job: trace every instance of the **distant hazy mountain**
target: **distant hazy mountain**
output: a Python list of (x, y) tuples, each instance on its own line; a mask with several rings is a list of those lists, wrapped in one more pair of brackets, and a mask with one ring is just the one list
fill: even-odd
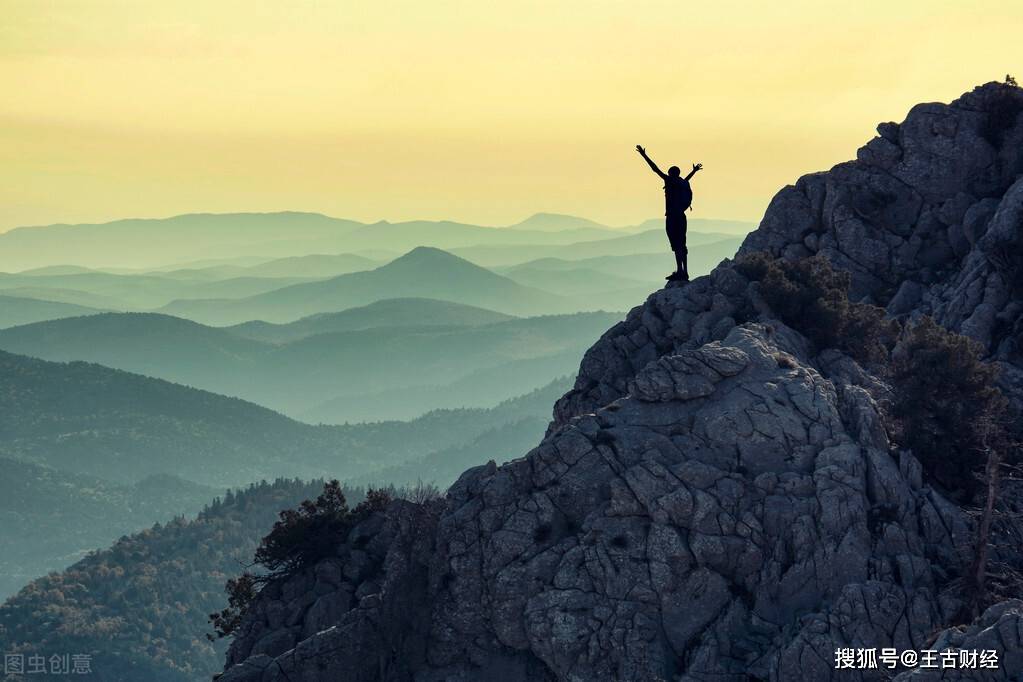
[(434, 483), (442, 489), (447, 488), (468, 468), (493, 460), (499, 464), (521, 456), (533, 448), (540, 441), (549, 422), (551, 407), (571, 386), (571, 381), (566, 376), (530, 393), (498, 405), (494, 410), (510, 418), (507, 422), (486, 430), (470, 441), (438, 450), (417, 458), (391, 466), (368, 475), (349, 480), (348, 483), (376, 486), (386, 484), (400, 486), (421, 481)]
[(369, 328), (446, 327), (476, 326), (514, 319), (510, 316), (482, 308), (444, 301), (422, 298), (383, 299), (380, 301), (335, 313), (322, 313), (285, 324), (276, 324), (258, 321), (244, 323), (227, 329), (247, 338), (276, 343), (287, 342), (323, 333), (364, 330)]
[(570, 229), (561, 230), (539, 229), (524, 229), (520, 227), (485, 227), (448, 221), (417, 221), (396, 223), (382, 222), (362, 226), (335, 243), (337, 251), (350, 252), (373, 249), (384, 249), (405, 251), (421, 245), (444, 249), (481, 244), (565, 244), (580, 241), (614, 237), (620, 234), (613, 230), (590, 223)]
[[(566, 245), (483, 245), (451, 249), (452, 253), (485, 267), (507, 266), (541, 258), (551, 257), (576, 260), (596, 257), (659, 252), (670, 253), (663, 226), (658, 229), (593, 241), (583, 241)], [(732, 255), (741, 243), (741, 238), (719, 233), (702, 233), (691, 229), (688, 233), (688, 245), (691, 255), (697, 249), (717, 243), (729, 243)]]
[(255, 296), (232, 300), (180, 300), (165, 306), (160, 312), (217, 325), (239, 324), (251, 320), (287, 322), (318, 313), (333, 312), (391, 298), (424, 297), (482, 307), (513, 315), (532, 315), (577, 310), (574, 303), (550, 293), (524, 286), (444, 251), (428, 247), (419, 247), (386, 265), (370, 271), (353, 273), (326, 280), (289, 286)]
[[(511, 226), (489, 227), (445, 221), (380, 222), (369, 224), (311, 213), (282, 212), (276, 213), (190, 214), (161, 219), (127, 219), (100, 224), (58, 225), (23, 227), (0, 234), (0, 272), (68, 265), (95, 268), (194, 268), (217, 264), (252, 265), (255, 261), (313, 254), (359, 253), (373, 259), (387, 259), (387, 252), (403, 252), (420, 245), (448, 249), (484, 245), (554, 245), (616, 237), (622, 234), (661, 227), (657, 219), (634, 226), (615, 229), (584, 218), (543, 212)], [(744, 222), (694, 218), (689, 221), (693, 232), (718, 232), (730, 236), (742, 236), (755, 226)]]
[(29, 269), (14, 273), (25, 276), (48, 275), (65, 275), (82, 274), (91, 272), (95, 272), (95, 270), (88, 268), (75, 265), (53, 265)]
[(161, 268), (139, 272), (121, 274), (153, 274), (176, 279), (208, 282), (233, 278), (266, 278), (321, 279), (378, 267), (389, 259), (376, 260), (360, 255), (348, 253), (339, 254), (315, 254), (269, 259), (259, 259), (258, 263), (244, 264), (240, 258), (238, 263), (218, 263), (210, 264), (196, 263), (168, 269)]
[(244, 267), (243, 270), (248, 276), (263, 277), (327, 278), (358, 271), (369, 270), (380, 266), (382, 262), (358, 255), (347, 253), (333, 255), (315, 254), (277, 259), (261, 264)]
[(311, 213), (283, 212), (278, 213), (192, 214), (162, 219), (130, 219), (101, 224), (59, 225), (16, 228), (0, 235), (0, 270), (16, 271), (53, 265), (70, 264), (89, 267), (151, 268), (190, 261), (258, 257), (277, 258), (322, 253), (348, 253), (365, 250), (406, 251), (421, 244), (443, 248), (490, 243), (542, 243), (552, 244), (614, 236), (614, 232), (589, 223), (571, 230), (549, 231), (547, 224), (540, 229), (496, 228), (442, 221), (382, 222), (368, 224)]
[[(227, 329), (209, 327), (166, 315), (125, 313), (72, 318), (0, 330), (0, 349), (56, 361), (84, 360), (242, 398), (297, 416), (334, 398), (344, 396), (355, 409), (347, 415), (335, 409), (329, 412), (338, 421), (408, 417), (445, 404), (455, 406), (491, 404), (546, 383), (550, 377), (574, 372), (583, 353), (621, 314), (596, 312), (509, 320), (483, 325), (456, 327), (385, 327), (319, 334), (278, 345), (243, 337)], [(537, 363), (545, 369), (521, 372), (515, 380), (497, 379), (487, 382), (484, 375), (471, 392), (453, 392), (444, 397), (435, 390), (479, 371), (518, 361)], [(374, 415), (358, 405), (361, 397), (384, 391), (407, 392), (393, 407)], [(473, 395), (482, 402), (468, 402)]]
[[(26, 656), (40, 652), (92, 654), (90, 678), (107, 682), (193, 682), (210, 679), (222, 666), (226, 640), (211, 644), (204, 635), (211, 630), (206, 616), (225, 605), (224, 578), (237, 573), (240, 566), (250, 563), (257, 544), (277, 518), (279, 510), (294, 507), (322, 491), (323, 481), (280, 480), (254, 486), (218, 499), (192, 519), (178, 518), (118, 540), (111, 546), (86, 557), (67, 570), (38, 579), (0, 606), (0, 649), (5, 653), (23, 652)], [(64, 675), (35, 675), (44, 680), (63, 679)], [(347, 491), (353, 504), (361, 499), (357, 491)], [(53, 505), (59, 488), (43, 499)]]
[[(590, 292), (600, 291), (600, 281), (625, 282), (662, 283), (664, 275), (674, 270), (675, 264), (672, 253), (666, 249), (658, 252), (601, 256), (576, 260), (572, 259), (547, 257), (515, 265), (494, 267), (495, 271), (517, 281), (563, 293), (573, 286), (584, 287), (587, 280), (582, 276), (593, 277), (593, 272), (610, 279), (593, 278)], [(690, 274), (695, 277), (707, 274), (723, 260), (734, 256), (739, 244), (737, 240), (728, 239), (690, 248), (689, 259)]]
[(230, 372), (244, 373), (255, 369), (261, 358), (272, 349), (262, 343), (219, 329), (178, 318), (148, 313), (106, 313), (99, 315), (63, 319), (18, 327), (0, 331), (0, 349), (59, 362), (82, 360), (202, 388), (208, 388), (217, 382), (203, 381), (209, 372), (228, 367)]
[(347, 459), (338, 434), (329, 428), (311, 427), (252, 404), (150, 378), (84, 363), (54, 363), (0, 352), (0, 455), (46, 464), (63, 471), (96, 476), (113, 481), (134, 482), (154, 474), (181, 474), (205, 484), (221, 486), (270, 477), (284, 471), (321, 472), (329, 463), (333, 469), (357, 468), (368, 463)]
[(135, 273), (148, 271), (159, 272), (166, 272), (185, 269), (203, 269), (217, 267), (247, 267), (267, 262), (276, 258), (272, 256), (228, 256), (217, 258), (203, 258), (166, 264), (158, 267), (138, 268), (103, 268), (108, 271), (122, 271), (130, 273)]
[[(293, 278), (243, 276), (212, 280), (185, 278), (162, 274), (121, 274), (94, 271), (82, 273), (62, 275), (58, 274), (0, 274), (0, 296), (6, 291), (14, 293), (28, 291), (34, 297), (77, 303), (92, 300), (120, 310), (157, 308), (180, 298), (211, 297), (234, 298), (252, 296), (296, 283), (315, 281), (315, 277)], [(78, 292), (76, 299), (72, 299), (72, 292)]]
[(554, 213), (545, 213), (541, 212), (533, 215), (518, 223), (509, 226), (510, 229), (531, 231), (554, 232), (604, 231), (612, 228), (588, 219), (570, 215)]
[(61, 570), (94, 549), (108, 545), (122, 535), (134, 532), (181, 514), (195, 514), (220, 491), (168, 475), (152, 476), (132, 485), (114, 484), (86, 474), (72, 474), (21, 461), (0, 458), (0, 545), (7, 549), (0, 555), (0, 602), (31, 580), (52, 571)]
[(97, 309), (66, 303), (0, 295), (0, 329), (42, 321), (67, 317), (87, 315), (102, 312)]
[[(581, 295), (599, 296), (600, 292), (647, 286), (642, 278), (631, 278), (599, 271), (591, 268), (583, 267), (560, 269), (538, 268), (525, 264), (505, 269), (502, 274), (521, 284), (553, 292), (568, 297)], [(647, 272), (639, 273), (649, 279)]]
[(51, 362), (0, 352), (0, 456), (49, 466), (62, 472), (89, 475), (129, 485), (155, 474), (180, 475), (203, 484), (223, 487), (281, 475), (353, 477), (471, 440), (484, 431), (508, 422), (511, 417), (496, 410), (437, 410), (411, 422), (388, 422), (342, 426), (310, 426), (247, 402), (93, 364)]
[[(717, 219), (697, 218), (688, 217), (688, 229), (698, 232), (722, 234), (733, 237), (743, 237), (757, 227), (757, 223), (742, 221)], [(664, 230), (664, 217), (649, 219), (637, 225), (624, 229), (628, 231), (639, 232), (656, 229)]]
[(0, 274), (0, 296), (23, 298), (69, 304), (90, 309), (103, 310), (121, 310), (127, 305), (124, 301), (111, 297), (78, 290), (47, 286), (4, 286), (10, 283), (5, 282)]
[(519, 270), (563, 272), (581, 269), (592, 272), (597, 272), (623, 278), (643, 281), (656, 282), (661, 279), (659, 273), (665, 269), (675, 267), (672, 252), (666, 250), (661, 252), (602, 256), (580, 259), (570, 259), (550, 257), (540, 258), (513, 265), (492, 267), (494, 271), (513, 278)]
[[(176, 262), (219, 257), (300, 255), (312, 252), (303, 249), (301, 244), (345, 234), (361, 227), (361, 223), (331, 218), (319, 214), (284, 212), (286, 213), (192, 214), (162, 219), (126, 219), (103, 224), (57, 225), (19, 228), (0, 234), (0, 270), (17, 270), (64, 263), (93, 267), (123, 266), (132, 268), (153, 267)], [(295, 250), (285, 252), (280, 242), (291, 236)]]
[(573, 372), (577, 369), (582, 353), (577, 347), (566, 351), (548, 354), (538, 352), (536, 357), (527, 357), (477, 369), (446, 383), (417, 385), (358, 393), (347, 392), (297, 414), (305, 422), (334, 424), (346, 422), (373, 421), (381, 419), (412, 419), (430, 409), (453, 409), (467, 407), (490, 407), (511, 396), (528, 393), (547, 383), (551, 377)]
[(469, 443), (461, 444), (440, 450), (413, 461), (389, 467), (373, 474), (359, 478), (356, 482), (374, 486), (380, 485), (384, 482), (392, 482), (396, 485), (412, 485), (421, 480), (434, 482), (443, 489), (447, 488), (467, 469), (494, 460), (500, 464), (527, 453), (542, 439), (549, 420), (538, 417), (530, 417), (488, 430)]

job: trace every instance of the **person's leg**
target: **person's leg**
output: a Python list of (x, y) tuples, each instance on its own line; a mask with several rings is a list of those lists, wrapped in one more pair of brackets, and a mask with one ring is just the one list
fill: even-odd
[(674, 254), (676, 262), (676, 275), (687, 277), (688, 274), (686, 268), (686, 253), (684, 249), (674, 251)]
[(666, 228), (666, 234), (668, 238), (670, 247), (676, 255), (676, 270), (667, 276), (665, 279), (672, 280), (676, 279), (681, 273), (679, 269), (681, 261), (677, 258), (677, 239), (678, 233), (675, 216), (667, 215), (665, 224)]
[(680, 235), (681, 249), (681, 263), (679, 272), (683, 274), (685, 280), (689, 280), (688, 260), (687, 237), (687, 219), (684, 212), (681, 216)]

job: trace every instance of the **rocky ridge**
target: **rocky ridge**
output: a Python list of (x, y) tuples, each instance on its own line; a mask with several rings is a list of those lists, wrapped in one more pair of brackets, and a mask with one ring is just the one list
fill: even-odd
[[(972, 679), (975, 671), (835, 670), (835, 649), (846, 647), (922, 649), (942, 646), (996, 648), (1002, 666), (984, 679), (1007, 679), (1023, 670), (1023, 602), (997, 603), (967, 628), (947, 630), (963, 605), (949, 585), (973, 550), (969, 515), (928, 484), (913, 454), (892, 450), (877, 399), (881, 382), (836, 348), (820, 350), (775, 318), (752, 283), (727, 261), (706, 277), (660, 290), (604, 335), (584, 357), (575, 388), (558, 401), (546, 439), (522, 459), (470, 469), (450, 490), (439, 518), (409, 503), (397, 503), (379, 518), (358, 555), (351, 536), (334, 558), (263, 592), (245, 634), (234, 641), (221, 682), (436, 680), (775, 680)], [(1023, 398), (1020, 340), (1023, 329), (1023, 91), (992, 82), (949, 104), (919, 104), (902, 124), (886, 123), (852, 161), (783, 188), (741, 250), (797, 259), (818, 253), (852, 274), (852, 297), (886, 307), (891, 316), (933, 315), (943, 325), (979, 340), (1003, 370), (1004, 389), (1017, 402)]]

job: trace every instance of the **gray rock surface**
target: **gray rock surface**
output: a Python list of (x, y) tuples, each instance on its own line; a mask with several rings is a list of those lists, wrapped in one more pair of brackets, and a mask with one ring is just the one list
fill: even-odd
[[(245, 635), (234, 641), (222, 682), (401, 680), (729, 681), (762, 680), (988, 679), (923, 671), (835, 670), (835, 652), (839, 647), (921, 649), (937, 646), (1000, 648), (1002, 680), (1023, 672), (1023, 608), (1016, 600), (995, 605), (968, 628), (948, 630), (962, 605), (949, 585), (971, 553), (972, 523), (967, 514), (928, 485), (914, 456), (892, 451), (878, 404), (887, 388), (853, 359), (834, 349), (815, 350), (800, 334), (773, 318), (757, 289), (726, 261), (708, 276), (660, 290), (604, 335), (584, 357), (575, 388), (558, 401), (546, 438), (520, 460), (471, 468), (451, 487), (439, 518), (405, 502), (390, 508), (358, 544), (350, 537), (334, 558), (262, 594)], [(853, 161), (807, 177), (781, 191), (742, 248), (795, 259), (819, 252), (853, 275), (853, 297), (886, 306), (893, 316), (934, 315), (942, 324), (977, 339), (1006, 370), (1006, 389), (1018, 400), (1023, 394), (1021, 271), (1023, 267), (1023, 121), (1004, 112), (1023, 111), (1023, 93), (990, 83), (947, 105), (919, 105), (902, 124), (886, 123)], [(294, 648), (275, 652), (292, 636)]]

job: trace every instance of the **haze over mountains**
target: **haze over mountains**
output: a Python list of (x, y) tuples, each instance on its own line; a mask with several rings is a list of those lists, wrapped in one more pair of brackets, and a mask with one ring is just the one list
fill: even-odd
[[(193, 514), (223, 490), (189, 482), (171, 475), (153, 475), (130, 484), (110, 482), (96, 476), (66, 472), (40, 465), (8, 458), (0, 458), (0, 520), (0, 546), (15, 549), (0, 554), (0, 600), (35, 577), (60, 569), (124, 535), (183, 514)], [(59, 495), (59, 504), (55, 504), (54, 495)]]
[(441, 250), (430, 247), (418, 247), (403, 256), (377, 269), (347, 274), (326, 280), (290, 285), (257, 295), (233, 299), (214, 298), (177, 301), (163, 307), (159, 311), (212, 324), (235, 324), (254, 319), (276, 322), (289, 322), (309, 315), (363, 305), (386, 298), (421, 297), (455, 301), (517, 315), (531, 315), (579, 310), (573, 302), (561, 296), (523, 285)]
[[(466, 466), (514, 456), (541, 437), (550, 418), (550, 406), (568, 387), (584, 350), (661, 282), (672, 264), (660, 223), (614, 229), (573, 215), (539, 214), (504, 228), (429, 221), (366, 224), (307, 213), (182, 215), (164, 220), (124, 220), (101, 225), (32, 227), (0, 234), (0, 304), (0, 463), (6, 494), (0, 544), (21, 547), (4, 558), (0, 598), (46, 571), (63, 568), (91, 549), (181, 513), (192, 514), (223, 488), (281, 476), (337, 477), (362, 484), (405, 484), (421, 479), (447, 486)], [(735, 251), (743, 224), (693, 220), (690, 243), (693, 274), (700, 274)], [(58, 489), (50, 510), (26, 503), (25, 498)]]
[[(67, 264), (96, 268), (152, 268), (202, 259), (252, 257), (276, 258), (314, 254), (351, 253), (374, 249), (402, 253), (421, 245), (447, 249), (475, 245), (568, 244), (618, 236), (632, 228), (616, 229), (571, 216), (539, 213), (514, 226), (498, 228), (464, 224), (447, 221), (381, 222), (368, 224), (311, 213), (284, 212), (278, 213), (190, 214), (161, 219), (126, 219), (103, 224), (57, 225), (17, 228), (0, 234), (0, 271), (18, 271), (46, 266)], [(737, 237), (753, 227), (732, 221), (691, 220), (690, 229), (695, 232), (725, 232)]]
[[(84, 360), (249, 400), (296, 417), (342, 395), (357, 403), (363, 395), (391, 390), (398, 392), (399, 403), (380, 405), (374, 417), (337, 411), (329, 423), (415, 417), (435, 407), (490, 406), (574, 371), (582, 352), (601, 332), (620, 318), (618, 313), (588, 313), (509, 320), (467, 326), (423, 324), (412, 326), (317, 332), (315, 322), (330, 322), (330, 317), (300, 321), (297, 325), (314, 333), (278, 344), (244, 337), (231, 330), (205, 326), (170, 316), (134, 313), (113, 313), (49, 321), (0, 331), (0, 349), (55, 361)], [(526, 386), (494, 381), (472, 401), (449, 403), (458, 392), (438, 401), (437, 391), (479, 371), (496, 369), (515, 362), (515, 374), (533, 377)], [(539, 365), (539, 371), (531, 372), (530, 365)]]
[(323, 313), (307, 317), (290, 323), (278, 324), (255, 321), (240, 324), (227, 328), (236, 334), (258, 340), (280, 343), (323, 333), (353, 331), (376, 328), (475, 326), (511, 320), (513, 316), (482, 308), (449, 302), (417, 297), (388, 299), (334, 313)]
[[(0, 315), (0, 327), (97, 311), (158, 311), (220, 326), (258, 320), (286, 323), (307, 315), (340, 310), (389, 298), (433, 298), (494, 309), (508, 314), (531, 315), (602, 309), (624, 310), (673, 267), (662, 228), (653, 222), (616, 230), (572, 215), (538, 214), (512, 227), (496, 228), (436, 222), (362, 224), (313, 214), (283, 213), (271, 214), (186, 215), (160, 220), (128, 220), (98, 225), (19, 228), (0, 235), (0, 268), (13, 272), (0, 272), (0, 296), (80, 306), (78, 311), (40, 304), (12, 303)], [(701, 274), (735, 251), (742, 223), (693, 219), (689, 234), (692, 274)], [(532, 261), (549, 262), (551, 258), (565, 262), (557, 268), (533, 267)]]
[[(411, 422), (385, 422), (328, 427), (304, 425), (253, 404), (87, 363), (58, 364), (0, 352), (0, 498), (0, 546), (18, 548), (0, 558), (4, 578), (0, 582), (0, 599), (35, 576), (62, 567), (123, 534), (182, 513), (194, 513), (219, 490), (290, 473), (305, 478), (332, 476), (380, 483), (411, 482), (424, 475), (446, 486), (463, 462), (512, 455), (517, 444), (541, 436), (549, 417), (551, 402), (571, 384), (566, 376), (534, 392), (488, 409), (437, 410)], [(381, 473), (389, 467), (398, 468), (393, 475)]]
[(33, 298), (0, 295), (0, 329), (47, 320), (100, 313), (102, 310), (79, 305), (50, 300), (41, 300)]

